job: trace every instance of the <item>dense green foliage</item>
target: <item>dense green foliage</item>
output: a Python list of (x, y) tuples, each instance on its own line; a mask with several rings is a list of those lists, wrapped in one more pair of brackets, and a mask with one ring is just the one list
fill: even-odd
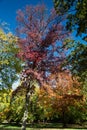
[[(67, 101), (66, 103), (66, 100), (65, 98), (64, 101), (66, 104), (64, 103), (63, 105), (59, 105), (60, 99), (63, 103), (63, 99), (62, 100), (59, 98), (58, 100), (57, 97), (53, 98), (52, 95), (50, 98), (49, 95), (44, 89), (42, 94), (42, 90), (39, 90), (39, 89), (34, 93), (36, 94), (32, 95), (30, 104), (31, 104), (28, 108), (29, 110), (27, 122), (29, 123), (42, 122), (46, 123), (47, 122), (54, 122), (58, 123), (59, 122), (63, 122), (64, 117), (66, 120), (65, 124), (66, 123), (82, 123), (82, 122), (87, 120), (86, 117), (87, 112), (86, 107), (86, 103), (84, 99), (84, 101), (80, 101), (80, 99), (78, 103), (77, 99), (78, 100), (77, 98), (74, 105), (73, 103), (73, 105), (69, 103), (67, 107), (67, 103), (72, 101), (68, 101), (68, 98)], [(11, 123), (15, 122), (14, 123), (18, 124), (22, 122), (22, 119), (24, 111), (25, 101), (25, 97), (20, 95), (14, 97), (10, 103), (10, 101), (12, 93), (12, 90), (7, 91), (9, 92), (4, 92), (4, 94), (2, 90), (0, 93), (0, 122), (4, 122), (5, 121)], [(63, 115), (62, 111), (65, 111), (65, 114)], [(58, 101), (58, 105), (57, 103)]]
[(68, 19), (66, 27), (67, 27), (67, 29), (73, 30), (76, 26), (77, 30), (77, 34), (79, 34), (83, 33), (87, 34), (87, 0), (54, 0), (54, 6), (58, 14), (62, 14), (61, 13), (64, 15), (67, 15), (67, 19)]
[(11, 88), (13, 83), (18, 77), (17, 78), (17, 73), (19, 73), (20, 72), (22, 67), (21, 68), (21, 64), (22, 62), (16, 57), (18, 56), (16, 56), (19, 50), (16, 43), (17, 42), (17, 38), (10, 33), (7, 33), (7, 34), (1, 30), (0, 31), (0, 89), (9, 88)]
[(66, 41), (66, 45), (65, 46), (68, 52), (67, 59), (67, 63), (66, 63), (71, 71), (72, 71), (73, 74), (80, 76), (82, 80), (87, 78), (87, 45), (73, 40), (67, 39)]

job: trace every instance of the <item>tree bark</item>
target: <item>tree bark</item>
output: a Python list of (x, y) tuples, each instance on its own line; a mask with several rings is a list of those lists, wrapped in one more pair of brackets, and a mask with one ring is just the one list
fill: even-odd
[(67, 127), (66, 126), (66, 120), (68, 119), (65, 119), (65, 109), (63, 107), (62, 114), (63, 118), (62, 116), (63, 120), (62, 118), (63, 128)]
[(29, 90), (26, 94), (26, 98), (25, 101), (26, 99), (25, 104), (25, 111), (23, 116), (23, 120), (21, 130), (26, 130), (26, 123), (28, 116), (28, 109), (30, 98), (30, 94)]

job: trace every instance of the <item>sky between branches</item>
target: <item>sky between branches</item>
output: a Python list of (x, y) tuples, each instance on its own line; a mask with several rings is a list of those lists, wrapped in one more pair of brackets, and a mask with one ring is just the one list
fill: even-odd
[(14, 33), (15, 33), (16, 24), (17, 20), (16, 22), (16, 17), (17, 13), (16, 15), (18, 9), (22, 9), (27, 5), (35, 5), (43, 3), (47, 6), (48, 10), (49, 9), (53, 7), (53, 0), (0, 0), (0, 21), (3, 22), (3, 21), (7, 23), (9, 26), (10, 30)]

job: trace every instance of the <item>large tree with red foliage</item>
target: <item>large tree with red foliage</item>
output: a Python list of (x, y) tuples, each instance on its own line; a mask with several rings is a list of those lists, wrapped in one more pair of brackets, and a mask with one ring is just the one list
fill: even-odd
[[(18, 10), (17, 20), (18, 22), (17, 32), (19, 36), (19, 42), (18, 42), (20, 49), (21, 49), (19, 54), (17, 55), (25, 61), (26, 65), (23, 72), (22, 73), (22, 86), (26, 88), (27, 88), (26, 95), (26, 101), (28, 104), (27, 100), (29, 99), (29, 95), (34, 91), (34, 86), (32, 90), (31, 87), (32, 89), (31, 81), (37, 80), (40, 84), (43, 84), (43, 81), (47, 81), (47, 75), (51, 73), (55, 73), (55, 71), (60, 71), (60, 67), (62, 62), (64, 61), (65, 57), (63, 50), (62, 51), (63, 40), (67, 37), (68, 33), (65, 29), (62, 23), (65, 18), (62, 16), (60, 16), (56, 15), (55, 10), (51, 10), (50, 13), (48, 12), (44, 5), (40, 5), (36, 6), (26, 6), (25, 10), (24, 11), (20, 10)], [(26, 112), (27, 110), (27, 105), (26, 107)], [(23, 122), (26, 122), (26, 118), (25, 121)]]

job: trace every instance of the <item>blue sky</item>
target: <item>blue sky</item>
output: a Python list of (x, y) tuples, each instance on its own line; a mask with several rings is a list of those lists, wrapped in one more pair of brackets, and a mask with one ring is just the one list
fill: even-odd
[(18, 9), (22, 9), (27, 5), (36, 5), (42, 2), (44, 2), (46, 5), (48, 9), (53, 7), (53, 0), (0, 0), (0, 21), (3, 21), (9, 24), (9, 27), (12, 32), (15, 32), (16, 24), (16, 13)]

